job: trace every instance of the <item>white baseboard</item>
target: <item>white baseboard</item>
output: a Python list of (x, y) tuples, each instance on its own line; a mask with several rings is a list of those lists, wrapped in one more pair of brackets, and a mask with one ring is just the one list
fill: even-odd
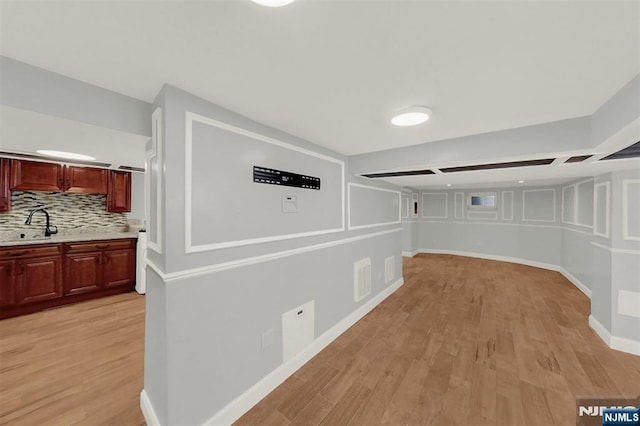
[(159, 420), (147, 395), (145, 390), (143, 389), (140, 394), (140, 407), (144, 417), (147, 426), (161, 426)]
[(321, 351), (339, 336), (404, 284), (404, 280), (401, 278), (365, 303), (337, 324), (317, 338), (306, 348), (288, 361), (282, 364), (242, 394), (228, 404), (203, 424), (209, 426), (230, 425), (243, 415), (269, 393), (282, 383), (296, 371)]
[(405, 257), (413, 257), (420, 252), (417, 250), (412, 252), (404, 251), (402, 252), (402, 256)]
[(591, 315), (589, 317), (589, 325), (610, 348), (635, 355), (640, 355), (640, 341), (633, 340), (617, 336), (613, 336), (596, 318)]
[(560, 266), (552, 264), (524, 259), (504, 256), (480, 253), (463, 251), (451, 250), (429, 249), (419, 249), (417, 253), (446, 254), (455, 255), (501, 261), (520, 264), (555, 271), (560, 273), (589, 298), (591, 298), (591, 290), (570, 273)]

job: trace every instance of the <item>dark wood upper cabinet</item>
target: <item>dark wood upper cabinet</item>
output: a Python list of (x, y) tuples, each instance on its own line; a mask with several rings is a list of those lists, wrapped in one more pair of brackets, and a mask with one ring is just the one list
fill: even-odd
[(11, 200), (10, 177), (10, 160), (5, 158), (0, 158), (0, 212), (7, 212), (10, 210)]
[(10, 160), (11, 181), (10, 190), (26, 190), (41, 191), (62, 192), (64, 188), (63, 166), (55, 163), (38, 162), (19, 160)]
[(66, 166), (64, 168), (64, 178), (65, 182), (64, 187), (65, 192), (96, 194), (107, 194), (108, 184), (108, 170), (88, 167)]
[(112, 212), (131, 212), (131, 173), (113, 170), (109, 170), (109, 181), (107, 199), (107, 211)]

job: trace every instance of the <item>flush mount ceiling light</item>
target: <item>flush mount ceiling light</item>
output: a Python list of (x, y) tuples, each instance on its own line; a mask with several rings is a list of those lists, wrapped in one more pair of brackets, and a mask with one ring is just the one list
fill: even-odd
[(526, 182), (523, 180), (519, 180), (518, 183), (521, 184)]
[(287, 5), (293, 2), (295, 0), (251, 0), (254, 2), (264, 6), (273, 7), (279, 7)]
[(425, 122), (429, 119), (432, 114), (432, 110), (426, 107), (422, 106), (415, 106), (404, 109), (397, 114), (391, 119), (391, 123), (397, 126), (412, 126), (420, 124)]
[(36, 152), (43, 155), (56, 158), (75, 160), (83, 160), (92, 161), (97, 159), (87, 155), (69, 152), (49, 150), (37, 150)]

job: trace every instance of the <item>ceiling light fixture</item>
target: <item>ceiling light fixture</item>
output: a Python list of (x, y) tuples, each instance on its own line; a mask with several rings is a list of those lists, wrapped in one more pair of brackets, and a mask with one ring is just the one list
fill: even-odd
[(287, 5), (293, 2), (295, 0), (251, 0), (254, 2), (264, 6), (273, 7), (279, 7)]
[(446, 184), (447, 187), (451, 187), (453, 185), (451, 184)]
[(92, 161), (97, 159), (87, 155), (69, 152), (49, 150), (37, 150), (36, 152), (43, 155), (56, 158), (75, 160), (83, 160)]
[(519, 180), (518, 183), (521, 184), (526, 182), (523, 180)]
[(422, 106), (414, 106), (405, 109), (401, 111), (391, 119), (391, 123), (397, 126), (412, 126), (420, 124), (425, 122), (429, 119), (432, 114), (432, 110), (426, 107)]

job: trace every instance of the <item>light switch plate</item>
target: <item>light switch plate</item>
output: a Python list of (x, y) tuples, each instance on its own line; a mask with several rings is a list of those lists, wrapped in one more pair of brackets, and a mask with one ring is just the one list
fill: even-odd
[(297, 213), (299, 212), (298, 203), (298, 197), (295, 195), (283, 195), (282, 202), (282, 212), (285, 213)]

